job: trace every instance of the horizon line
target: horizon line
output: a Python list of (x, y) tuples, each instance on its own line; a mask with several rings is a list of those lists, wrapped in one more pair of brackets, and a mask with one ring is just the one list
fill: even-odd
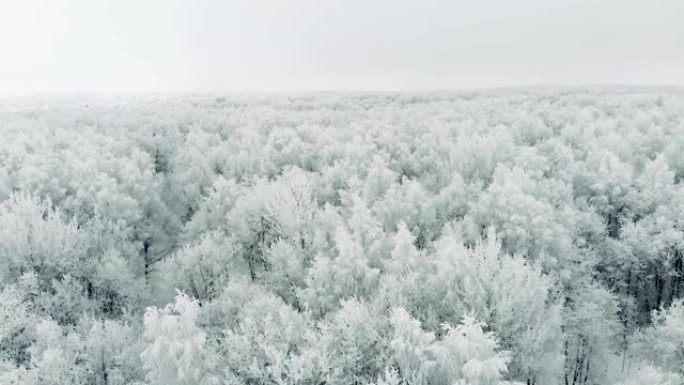
[(47, 97), (151, 97), (200, 96), (248, 96), (253, 95), (264, 96), (320, 94), (340, 94), (344, 95), (363, 94), (428, 94), (471, 93), (484, 93), (514, 91), (569, 90), (579, 90), (602, 89), (619, 91), (620, 90), (633, 90), (674, 91), (684, 92), (684, 84), (646, 83), (587, 83), (585, 84), (535, 84), (468, 87), (422, 88), (337, 88), (303, 88), (281, 89), (245, 89), (223, 90), (133, 90), (129, 91), (113, 90), (92, 90), (76, 91), (72, 90), (60, 91), (32, 91), (4, 94), (0, 92), (0, 99), (25, 99)]

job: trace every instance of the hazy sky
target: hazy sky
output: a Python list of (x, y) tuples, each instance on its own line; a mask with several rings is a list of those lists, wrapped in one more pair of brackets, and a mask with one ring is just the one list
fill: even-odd
[(335, 1), (313, 0), (72, 0), (0, 0), (0, 94), (51, 92), (108, 92), (181, 91), (200, 92), (308, 90), (375, 90), (469, 88), (545, 84), (567, 85), (604, 83), (684, 85), (684, 0), (489, 0), (455, 1), (353, 0)]

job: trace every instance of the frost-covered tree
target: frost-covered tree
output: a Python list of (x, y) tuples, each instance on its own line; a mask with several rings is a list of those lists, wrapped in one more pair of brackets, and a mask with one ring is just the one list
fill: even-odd
[(412, 384), (468, 384), (487, 385), (504, 384), (503, 375), (507, 372), (508, 352), (497, 351), (498, 344), (494, 335), (483, 331), (482, 325), (466, 314), (460, 325), (452, 327), (448, 324), (443, 324), (444, 336), (441, 340), (436, 339), (435, 334), (423, 331), (419, 322), (412, 318), (403, 308), (395, 308), (390, 318), (393, 329), (393, 335), (389, 344), (392, 360), (398, 371), (398, 376), (404, 382)]
[(649, 365), (643, 365), (627, 375), (623, 381), (616, 383), (616, 385), (649, 385), (653, 384), (664, 385), (677, 385), (684, 382), (684, 377), (676, 373), (668, 372), (656, 367)]
[(86, 241), (75, 222), (71, 222), (64, 218), (60, 210), (54, 208), (51, 200), (42, 200), (34, 196), (19, 194), (11, 197), (0, 205), (0, 267), (0, 276), (3, 282), (13, 282), (23, 274), (27, 272), (35, 272), (41, 281), (48, 282), (65, 274), (70, 273), (78, 276), (90, 262), (86, 257), (87, 246)]
[(318, 343), (322, 354), (326, 357), (325, 382), (329, 384), (363, 384), (374, 380), (383, 367), (387, 359), (387, 340), (385, 322), (382, 316), (374, 311), (368, 304), (352, 299), (342, 302), (339, 310), (331, 314), (319, 324), (321, 335)]
[(144, 338), (147, 344), (141, 354), (143, 368), (146, 373), (145, 378), (149, 384), (197, 384), (210, 383), (211, 378), (205, 357), (206, 333), (196, 325), (196, 321), (199, 310), (199, 303), (181, 292), (176, 297), (174, 302), (161, 309), (152, 307), (146, 310), (144, 322), (145, 327)]
[(141, 353), (143, 345), (138, 328), (130, 324), (129, 321), (101, 320), (85, 320), (79, 327), (83, 332), (83, 351), (82, 355), (87, 365), (88, 383), (99, 385), (122, 385), (140, 380), (145, 377), (142, 368)]
[(673, 303), (670, 307), (659, 310), (654, 310), (652, 317), (652, 325), (639, 331), (633, 336), (632, 349), (632, 355), (636, 360), (650, 362), (665, 370), (684, 375), (684, 367), (681, 362), (684, 362), (684, 302), (680, 299)]
[(362, 246), (343, 225), (337, 229), (335, 237), (336, 256), (329, 256), (321, 253), (314, 259), (308, 273), (306, 280), (307, 287), (300, 291), (300, 298), (304, 306), (316, 315), (323, 315), (339, 306), (341, 300), (353, 298), (364, 299), (369, 299), (377, 284), (379, 273), (378, 269), (371, 267)]
[(32, 313), (30, 308), (25, 301), (25, 298), (15, 286), (6, 286), (0, 293), (0, 360), (16, 365), (25, 363), (30, 359), (29, 350), (35, 337), (35, 327), (36, 321)]
[(306, 315), (298, 312), (273, 295), (265, 293), (258, 293), (249, 301), (236, 308), (235, 325), (225, 330), (221, 349), (225, 358), (225, 372), (228, 377), (234, 376), (248, 383), (273, 384), (319, 384), (323, 379), (322, 362), (326, 357), (320, 355), (318, 350), (314, 348), (318, 337), (311, 328), (311, 323)]
[(233, 239), (225, 237), (221, 232), (210, 232), (201, 237), (196, 244), (186, 246), (175, 253), (160, 263), (158, 270), (160, 296), (167, 301), (177, 289), (189, 293), (203, 304), (219, 295), (231, 277), (243, 274), (248, 274), (248, 268), (243, 258), (239, 255), (239, 251), (235, 245)]

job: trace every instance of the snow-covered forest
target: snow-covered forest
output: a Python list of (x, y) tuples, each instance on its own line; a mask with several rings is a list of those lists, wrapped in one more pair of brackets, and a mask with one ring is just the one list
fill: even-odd
[(67, 384), (422, 385), (682, 385), (684, 376), (684, 93), (676, 90), (542, 89), (462, 93), (245, 95), (240, 96), (88, 97), (9, 99), (0, 100), (0, 384)]

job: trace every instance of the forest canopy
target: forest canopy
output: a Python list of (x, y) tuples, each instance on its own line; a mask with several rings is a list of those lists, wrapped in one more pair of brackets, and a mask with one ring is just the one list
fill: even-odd
[(684, 374), (684, 93), (676, 90), (543, 89), (488, 92), (205, 96), (60, 97), (0, 100), (0, 384), (131, 384), (490, 385), (515, 384), (540, 385), (682, 385)]

